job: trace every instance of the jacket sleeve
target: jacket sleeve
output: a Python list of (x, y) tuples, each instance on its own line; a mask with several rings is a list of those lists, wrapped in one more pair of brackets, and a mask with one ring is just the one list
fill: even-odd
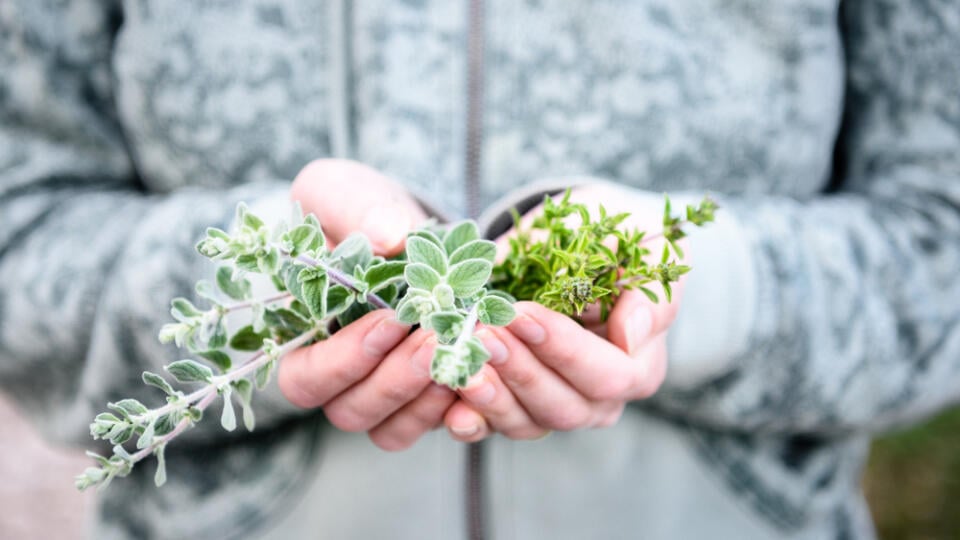
[[(89, 444), (88, 423), (109, 402), (132, 396), (153, 407), (163, 403), (163, 395), (139, 381), (142, 370), (161, 372), (162, 366), (181, 357), (172, 346), (161, 346), (156, 338), (161, 325), (169, 320), (169, 300), (176, 296), (193, 296), (194, 281), (212, 274), (213, 268), (192, 248), (207, 226), (227, 226), (237, 200), (251, 200), (286, 189), (278, 183), (225, 189), (186, 189), (172, 193), (149, 193), (138, 180), (111, 102), (111, 43), (119, 18), (108, 2), (72, 2), (69, 9), (44, 8), (41, 1), (5, 2), (0, 10), (0, 389), (14, 397), (24, 412), (51, 438)], [(260, 402), (259, 425), (287, 411), (281, 403)]]
[(960, 22), (956, 2), (911, 1), (845, 1), (842, 11), (847, 65), (846, 112), (839, 142), (839, 190), (808, 201), (769, 197), (732, 196), (725, 199), (728, 223), (692, 242), (696, 266), (670, 343), (672, 357), (667, 382), (649, 405), (689, 420), (732, 429), (825, 432), (883, 429), (925, 415), (960, 399), (960, 91), (957, 53), (960, 49)]

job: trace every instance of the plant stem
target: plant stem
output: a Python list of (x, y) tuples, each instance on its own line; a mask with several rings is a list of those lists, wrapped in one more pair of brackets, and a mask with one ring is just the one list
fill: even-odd
[(466, 342), (473, 335), (473, 331), (478, 321), (478, 304), (474, 304), (471, 308), (454, 345), (455, 349), (464, 346)]
[[(240, 367), (220, 376), (211, 378), (210, 383), (174, 402), (131, 418), (131, 422), (142, 425), (165, 414), (188, 407), (195, 402), (206, 400), (209, 395), (216, 395), (219, 387), (224, 384), (233, 382), (249, 374), (268, 362), (270, 358), (261, 351), (256, 354), (246, 361)], [(282, 345), (280, 349), (280, 357), (299, 347), (311, 339), (320, 331), (319, 327), (302, 334)]]
[[(321, 260), (317, 260), (302, 254), (295, 257), (295, 260), (314, 267), (320, 267), (326, 271), (331, 280), (352, 290), (359, 293), (360, 291), (353, 278), (336, 268)], [(366, 295), (366, 301), (377, 307), (383, 309), (391, 309), (390, 305), (376, 294), (370, 293)], [(290, 256), (288, 252), (281, 251), (285, 256)]]
[(293, 297), (289, 292), (284, 292), (276, 295), (260, 299), (254, 299), (223, 306), (221, 308), (224, 313), (251, 307), (253, 304), (258, 303), (267, 304)]

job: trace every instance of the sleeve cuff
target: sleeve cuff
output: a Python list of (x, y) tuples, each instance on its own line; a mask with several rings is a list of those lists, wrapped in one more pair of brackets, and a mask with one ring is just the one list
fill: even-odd
[[(689, 230), (689, 249), (693, 270), (688, 274), (682, 303), (677, 318), (668, 333), (669, 366), (664, 388), (689, 389), (729, 371), (737, 358), (748, 348), (756, 314), (756, 280), (753, 274), (753, 258), (744, 229), (732, 211), (720, 197), (715, 222), (703, 228), (694, 228)], [(698, 203), (703, 194), (681, 193), (670, 196), (677, 208)]]

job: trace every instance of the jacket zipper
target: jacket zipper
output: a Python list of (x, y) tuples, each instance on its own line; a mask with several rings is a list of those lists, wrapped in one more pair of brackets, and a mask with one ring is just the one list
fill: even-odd
[[(467, 57), (468, 64), (467, 75), (467, 92), (464, 181), (466, 210), (469, 218), (478, 218), (480, 211), (480, 187), (483, 134), (484, 47), (484, 0), (469, 0), (468, 13)], [(483, 441), (468, 445), (466, 465), (465, 486), (467, 537), (471, 540), (483, 540), (486, 536), (483, 479)]]

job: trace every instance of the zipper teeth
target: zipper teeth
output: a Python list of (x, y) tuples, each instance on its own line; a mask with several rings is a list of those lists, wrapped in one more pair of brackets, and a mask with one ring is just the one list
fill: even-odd
[(469, 0), (467, 58), (468, 62), (467, 79), (467, 97), (465, 155), (465, 169), (464, 173), (466, 210), (469, 217), (476, 218), (480, 212), (480, 186), (483, 131), (484, 57), (484, 0)]
[[(467, 76), (467, 98), (464, 184), (465, 192), (465, 209), (469, 217), (476, 218), (480, 212), (480, 187), (483, 134), (484, 47), (484, 0), (469, 0), (468, 13), (467, 58), (468, 63)], [(483, 442), (468, 445), (466, 468), (466, 514), (467, 535), (470, 540), (482, 540), (486, 537), (485, 524), (483, 476)]]

